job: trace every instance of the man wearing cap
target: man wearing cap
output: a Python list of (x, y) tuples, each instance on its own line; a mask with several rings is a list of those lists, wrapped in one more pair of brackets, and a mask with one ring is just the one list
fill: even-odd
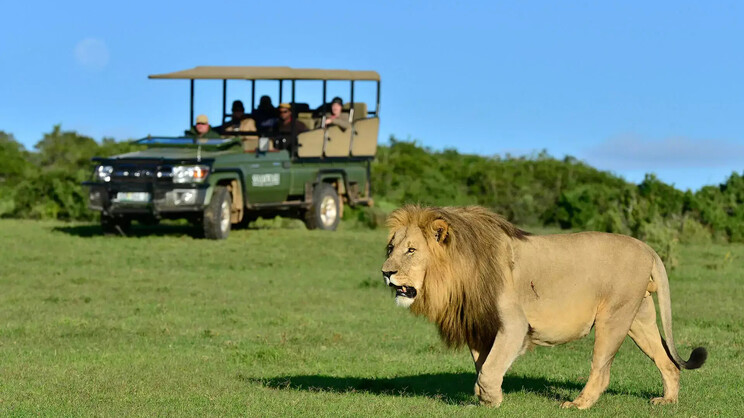
[(326, 126), (331, 125), (335, 125), (339, 127), (343, 132), (350, 128), (349, 113), (343, 111), (343, 100), (339, 97), (334, 97), (331, 103), (331, 113), (326, 114)]
[[(282, 103), (278, 106), (279, 114), (279, 121), (276, 127), (276, 131), (280, 133), (293, 133), (293, 117), (291, 109), (291, 105), (288, 103)], [(296, 129), (296, 133), (300, 133), (308, 130), (308, 127), (302, 122), (298, 120), (295, 125)]]
[(220, 138), (219, 134), (211, 129), (208, 119), (206, 115), (201, 114), (196, 117), (196, 125), (188, 131), (188, 135), (192, 136), (198, 139), (216, 138)]

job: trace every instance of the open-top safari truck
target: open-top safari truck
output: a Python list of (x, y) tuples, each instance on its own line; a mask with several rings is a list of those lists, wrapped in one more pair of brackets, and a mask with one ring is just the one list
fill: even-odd
[[(147, 147), (143, 150), (107, 158), (97, 158), (92, 181), (88, 181), (90, 209), (101, 212), (101, 224), (105, 232), (124, 232), (133, 221), (154, 222), (166, 218), (186, 218), (200, 228), (207, 239), (227, 238), (232, 225), (244, 224), (261, 216), (285, 215), (303, 219), (308, 228), (335, 230), (346, 205), (371, 205), (370, 180), (370, 164), (376, 153), (379, 127), (380, 76), (374, 71), (295, 69), (287, 67), (231, 67), (201, 66), (186, 70), (149, 76), (153, 79), (185, 79), (190, 81), (190, 104), (189, 127), (194, 126), (194, 80), (222, 80), (222, 123), (232, 116), (227, 113), (228, 82), (242, 84), (242, 89), (250, 88), (245, 113), (250, 116), (256, 110), (257, 82), (277, 82), (278, 102), (290, 103), (292, 111), (291, 132), (279, 133), (276, 129), (257, 127), (255, 131), (224, 131), (219, 138), (203, 139), (190, 135), (175, 137), (148, 136), (136, 142)], [(343, 105), (351, 127), (345, 130), (326, 122), (328, 83), (349, 83), (349, 101)], [(320, 108), (313, 109), (306, 103), (295, 102), (297, 87), (303, 83), (315, 84), (322, 100)], [(369, 110), (366, 102), (355, 101), (355, 86), (371, 82), (375, 109)], [(309, 130), (300, 132), (297, 122), (302, 122)]]

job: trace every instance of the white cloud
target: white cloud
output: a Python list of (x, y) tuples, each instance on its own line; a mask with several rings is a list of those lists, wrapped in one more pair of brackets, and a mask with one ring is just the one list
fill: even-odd
[(110, 57), (108, 49), (104, 41), (99, 39), (87, 38), (80, 41), (75, 45), (74, 52), (75, 58), (78, 64), (85, 68), (93, 70), (101, 70), (107, 65)]
[(647, 139), (636, 135), (625, 135), (607, 139), (599, 145), (587, 149), (584, 156), (588, 162), (603, 169), (620, 170), (640, 169), (647, 170), (666, 168), (705, 168), (738, 167), (744, 164), (744, 143), (720, 140), (693, 139), (682, 137), (674, 137), (658, 140)]

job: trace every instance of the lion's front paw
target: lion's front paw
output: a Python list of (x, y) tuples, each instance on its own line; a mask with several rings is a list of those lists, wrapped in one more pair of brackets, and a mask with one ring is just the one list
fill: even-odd
[(579, 397), (573, 401), (568, 401), (561, 404), (561, 408), (565, 409), (574, 408), (581, 409), (581, 410), (590, 408), (594, 402), (589, 401), (584, 398)]
[(577, 407), (577, 405), (570, 401), (565, 401), (567, 402), (563, 402), (560, 407), (563, 409), (567, 409)]
[(481, 384), (476, 383), (475, 388), (475, 395), (479, 398), (481, 405), (492, 407), (499, 407), (503, 400), (503, 396), (500, 388), (493, 390), (487, 390), (483, 388)]

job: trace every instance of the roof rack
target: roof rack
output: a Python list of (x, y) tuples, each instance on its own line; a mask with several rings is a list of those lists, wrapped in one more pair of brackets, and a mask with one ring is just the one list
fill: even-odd
[(149, 79), (218, 79), (223, 80), (234, 79), (257, 80), (351, 80), (379, 81), (381, 76), (375, 71), (366, 71), (335, 69), (301, 69), (279, 66), (198, 66), (190, 69), (168, 73), (149, 75)]

